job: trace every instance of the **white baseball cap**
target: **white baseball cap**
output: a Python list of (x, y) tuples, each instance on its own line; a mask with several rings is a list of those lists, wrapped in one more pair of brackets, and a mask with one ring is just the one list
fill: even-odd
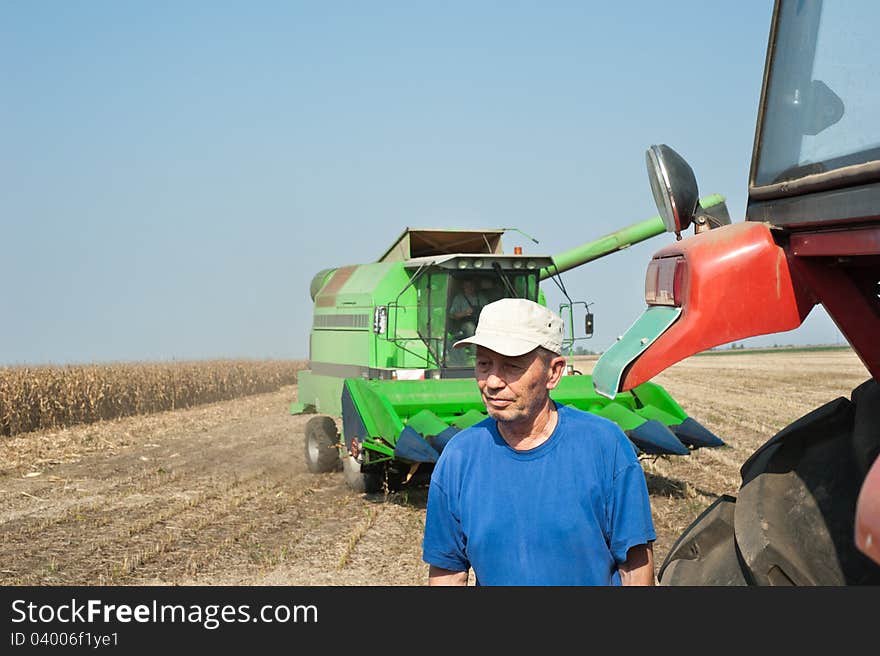
[(547, 308), (531, 300), (516, 298), (504, 298), (486, 305), (482, 310), (474, 336), (453, 343), (455, 348), (469, 344), (482, 346), (502, 355), (513, 357), (526, 354), (538, 347), (543, 347), (556, 354), (561, 354), (563, 335), (563, 320)]

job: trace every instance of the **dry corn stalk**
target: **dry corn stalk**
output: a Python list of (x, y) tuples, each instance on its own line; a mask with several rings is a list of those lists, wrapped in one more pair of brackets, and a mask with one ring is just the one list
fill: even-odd
[(72, 425), (181, 408), (273, 391), (296, 382), (297, 371), (305, 367), (304, 361), (266, 360), (213, 360), (163, 363), (132, 363), (29, 367), (25, 366), (0, 368), (0, 435), (8, 436), (31, 431), (64, 427)]

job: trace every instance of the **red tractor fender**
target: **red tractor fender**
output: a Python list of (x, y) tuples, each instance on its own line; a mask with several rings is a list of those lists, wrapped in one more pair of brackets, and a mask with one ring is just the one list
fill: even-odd
[(800, 325), (816, 302), (809, 290), (797, 280), (792, 271), (786, 250), (777, 244), (767, 223), (744, 222), (724, 226), (680, 240), (656, 253), (653, 258), (684, 258), (684, 267), (675, 302), (683, 307), (680, 317), (631, 363), (624, 375), (620, 389), (629, 390), (646, 381), (678, 361), (709, 348), (753, 336), (791, 330)]

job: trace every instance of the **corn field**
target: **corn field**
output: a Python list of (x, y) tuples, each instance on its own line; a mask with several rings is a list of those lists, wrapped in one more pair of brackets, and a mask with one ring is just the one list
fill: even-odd
[(304, 361), (283, 361), (214, 360), (164, 363), (134, 363), (30, 367), (24, 366), (0, 368), (0, 436), (9, 436), (32, 431), (58, 428), (133, 415), (165, 411), (274, 391), (283, 386), (296, 384), (297, 371), (305, 367)]

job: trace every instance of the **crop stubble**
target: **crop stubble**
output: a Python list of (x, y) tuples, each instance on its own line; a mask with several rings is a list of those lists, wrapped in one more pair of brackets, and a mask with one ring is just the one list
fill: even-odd
[[(297, 397), (295, 384), (275, 392), (197, 407), (3, 439), (0, 451), (0, 585), (195, 585), (423, 585), (427, 568), (419, 558), (427, 490), (422, 486), (387, 495), (358, 495), (346, 489), (341, 473), (309, 474), (303, 459), (303, 430), (308, 416), (290, 417), (286, 407)], [(792, 353), (731, 354), (689, 358), (655, 378), (692, 415), (728, 442), (724, 448), (699, 450), (686, 457), (643, 458), (658, 538), (654, 548), (658, 566), (679, 533), (721, 493), (736, 494), (741, 462), (776, 431), (817, 406), (849, 392), (869, 376), (864, 367), (849, 350)], [(581, 359), (577, 368), (589, 374), (593, 360)]]

